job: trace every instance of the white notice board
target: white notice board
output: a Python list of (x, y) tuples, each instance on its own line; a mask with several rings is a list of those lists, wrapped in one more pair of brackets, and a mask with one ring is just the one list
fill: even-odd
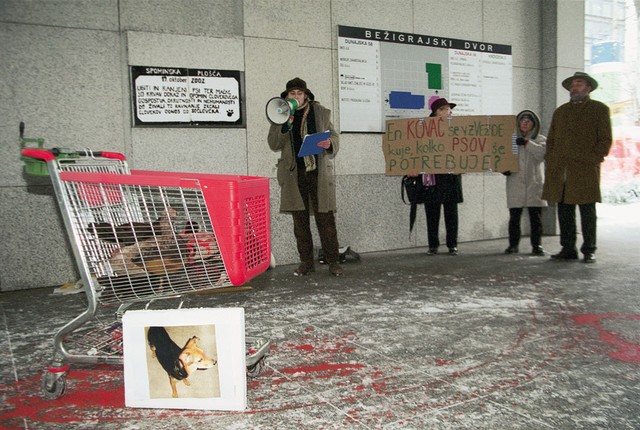
[(340, 132), (383, 132), (385, 121), (391, 119), (425, 117), (430, 114), (430, 99), (442, 97), (456, 104), (455, 115), (512, 115), (512, 66), (511, 45), (505, 45), (356, 27), (338, 26), (338, 58), (340, 113)]

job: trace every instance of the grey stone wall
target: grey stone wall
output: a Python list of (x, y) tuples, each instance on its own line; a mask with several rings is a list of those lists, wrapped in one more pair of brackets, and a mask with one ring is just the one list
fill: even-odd
[[(514, 114), (525, 107), (542, 112), (545, 120), (550, 119), (549, 109), (555, 102), (546, 81), (577, 65), (551, 63), (545, 54), (547, 45), (555, 46), (555, 41), (542, 38), (547, 31), (557, 32), (542, 4), (558, 7), (547, 0), (200, 0), (177, 2), (173, 0), (0, 0), (0, 137), (6, 152), (0, 175), (0, 291), (56, 285), (78, 279), (54, 196), (46, 180), (24, 177), (19, 157), (18, 124), (24, 120), (28, 137), (45, 137), (47, 147), (89, 148), (124, 152), (133, 168), (159, 170), (260, 175), (271, 177), (272, 207), (272, 249), (279, 265), (297, 261), (290, 216), (278, 213), (279, 188), (275, 182), (276, 155), (266, 145), (268, 123), (264, 115), (265, 101), (282, 91), (287, 80), (298, 75), (307, 81), (317, 100), (333, 110), (334, 124), (338, 127), (337, 25), (368, 27), (513, 45)], [(420, 210), (414, 234), (408, 235), (408, 208), (400, 202), (399, 178), (385, 176), (380, 134), (343, 134), (336, 164), (339, 207), (337, 217), (340, 243), (364, 252), (423, 246), (427, 243), (424, 213)], [(132, 128), (129, 65), (146, 65), (237, 70), (244, 71), (247, 128)], [(503, 177), (499, 173), (464, 174), (465, 203), (460, 206), (460, 242), (506, 237), (507, 213)], [(579, 36), (563, 52), (581, 46)]]

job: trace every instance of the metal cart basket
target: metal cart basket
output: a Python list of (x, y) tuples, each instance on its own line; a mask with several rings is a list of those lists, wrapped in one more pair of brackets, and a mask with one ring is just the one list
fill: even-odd
[[(59, 156), (59, 150), (26, 148), (22, 150), (22, 157), (32, 163), (42, 163), (48, 170), (87, 298), (87, 309), (60, 329), (54, 337), (54, 358), (42, 378), (43, 393), (46, 398), (58, 398), (65, 391), (68, 362), (122, 364), (122, 333), (120, 320), (123, 313), (135, 303), (147, 304), (161, 298), (178, 298), (184, 294), (226, 287), (239, 286), (266, 270), (270, 263), (270, 210), (268, 178), (248, 176), (130, 170), (124, 156), (114, 152), (64, 151), (64, 156)], [(260, 372), (269, 346), (268, 340), (260, 337), (247, 337), (247, 366), (250, 377)], [(119, 306), (108, 318), (102, 318), (99, 311), (110, 304)]]

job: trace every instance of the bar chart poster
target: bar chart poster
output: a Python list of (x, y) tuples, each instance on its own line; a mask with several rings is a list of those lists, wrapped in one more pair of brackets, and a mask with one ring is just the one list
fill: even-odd
[(416, 118), (429, 116), (431, 101), (442, 96), (456, 105), (455, 115), (512, 115), (512, 67), (511, 46), (498, 44), (357, 27), (338, 26), (338, 62), (339, 84), (340, 132), (384, 132), (385, 121), (400, 118)]

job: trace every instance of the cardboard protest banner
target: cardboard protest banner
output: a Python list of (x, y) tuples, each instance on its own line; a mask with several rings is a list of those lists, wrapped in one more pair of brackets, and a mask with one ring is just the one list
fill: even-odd
[(515, 144), (516, 117), (512, 115), (503, 116), (463, 116), (447, 118), (432, 117), (386, 120), (382, 147), (386, 166), (385, 171), (387, 176), (404, 175), (411, 172), (420, 173), (459, 173), (492, 171), (497, 172), (518, 171), (517, 148)]

